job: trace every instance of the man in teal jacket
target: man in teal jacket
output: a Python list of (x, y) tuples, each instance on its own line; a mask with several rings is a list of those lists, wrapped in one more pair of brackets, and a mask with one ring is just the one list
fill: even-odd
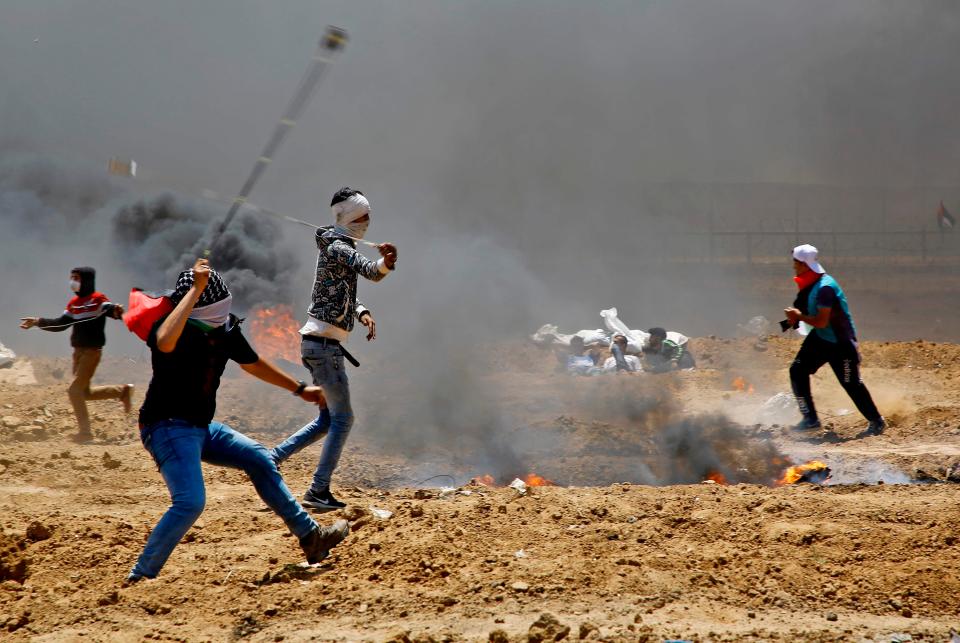
[(843, 388), (869, 423), (864, 435), (879, 435), (885, 429), (885, 423), (861, 378), (859, 369), (860, 358), (855, 327), (844, 292), (840, 286), (817, 261), (818, 251), (813, 245), (805, 244), (794, 248), (793, 261), (795, 277), (799, 292), (793, 306), (784, 310), (790, 324), (797, 328), (800, 321), (813, 327), (801, 346), (790, 369), (791, 382), (803, 419), (795, 428), (804, 430), (821, 428), (811, 392), (810, 376), (826, 363), (830, 365)]

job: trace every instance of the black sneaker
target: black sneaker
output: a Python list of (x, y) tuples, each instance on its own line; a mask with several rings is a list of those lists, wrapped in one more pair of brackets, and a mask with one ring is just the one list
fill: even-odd
[(311, 489), (305, 493), (302, 505), (315, 510), (323, 512), (335, 511), (346, 507), (346, 504), (333, 497), (328, 488), (318, 492)]
[(807, 431), (814, 430), (822, 428), (821, 422), (817, 419), (812, 419), (804, 418), (797, 424), (792, 427), (792, 430), (797, 431)]
[(867, 428), (864, 432), (865, 435), (870, 436), (877, 436), (883, 433), (886, 427), (885, 420), (881, 417), (876, 420), (870, 421)]
[(316, 528), (298, 541), (306, 556), (309, 564), (319, 563), (329, 555), (329, 550), (344, 540), (350, 531), (349, 522), (341, 519), (329, 526)]

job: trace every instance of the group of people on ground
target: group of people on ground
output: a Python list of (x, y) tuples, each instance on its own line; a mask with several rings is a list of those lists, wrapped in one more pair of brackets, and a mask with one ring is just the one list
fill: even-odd
[[(148, 538), (146, 545), (126, 581), (132, 583), (155, 577), (204, 508), (205, 493), (201, 461), (244, 470), (260, 496), (298, 539), (308, 563), (317, 563), (350, 533), (345, 519), (321, 528), (304, 508), (327, 512), (346, 506), (331, 494), (330, 481), (354, 421), (344, 359), (359, 365), (343, 346), (357, 321), (368, 329), (367, 340), (376, 338), (376, 323), (370, 310), (357, 300), (358, 276), (378, 282), (395, 269), (398, 249), (390, 243), (379, 244), (380, 260), (370, 260), (356, 250), (356, 241), (363, 239), (370, 222), (370, 203), (361, 191), (341, 187), (330, 201), (335, 224), (319, 228), (315, 236), (318, 252), (314, 285), (306, 323), (300, 330), (303, 363), (311, 373), (313, 386), (288, 374), (258, 355), (241, 332), (242, 320), (232, 313), (232, 297), (228, 284), (206, 259), (198, 259), (192, 268), (181, 272), (169, 299), (173, 309), (154, 322), (147, 337), (153, 373), (139, 415), (140, 440), (156, 462), (173, 501)], [(81, 430), (75, 438), (84, 442), (92, 438), (85, 400), (118, 398), (129, 411), (133, 386), (93, 387), (89, 386), (105, 343), (104, 326), (106, 317), (121, 318), (124, 309), (94, 290), (94, 269), (78, 268), (71, 272), (71, 288), (76, 294), (60, 319), (22, 318), (21, 328), (73, 329), (74, 379), (69, 391)], [(317, 417), (272, 450), (215, 420), (217, 390), (227, 361), (234, 361), (246, 372), (321, 408)], [(285, 460), (326, 435), (313, 482), (300, 503), (291, 493), (277, 467)]]
[(674, 332), (673, 336), (660, 326), (647, 330), (648, 336), (642, 345), (638, 347), (630, 344), (624, 334), (614, 334), (608, 347), (604, 348), (598, 345), (586, 346), (583, 338), (575, 334), (570, 340), (569, 347), (560, 349), (557, 354), (559, 369), (574, 375), (595, 375), (617, 373), (663, 373), (678, 370), (689, 370), (695, 368), (696, 364), (686, 338)]

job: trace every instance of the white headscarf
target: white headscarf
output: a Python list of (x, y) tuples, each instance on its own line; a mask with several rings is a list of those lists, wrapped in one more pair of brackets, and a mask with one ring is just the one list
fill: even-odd
[(357, 222), (357, 219), (370, 214), (370, 204), (364, 195), (357, 193), (347, 199), (332, 206), (332, 211), (335, 218), (335, 228), (337, 232), (355, 238), (362, 239), (366, 232), (370, 221)]

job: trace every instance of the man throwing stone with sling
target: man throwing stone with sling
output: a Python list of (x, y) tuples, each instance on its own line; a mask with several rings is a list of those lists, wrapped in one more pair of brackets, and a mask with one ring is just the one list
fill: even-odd
[(354, 421), (344, 357), (356, 366), (357, 362), (342, 345), (347, 341), (356, 319), (368, 329), (367, 341), (376, 338), (376, 323), (371, 313), (357, 298), (358, 275), (376, 283), (394, 270), (397, 258), (397, 248), (386, 242), (377, 246), (382, 257), (377, 261), (370, 260), (357, 251), (355, 241), (363, 238), (370, 223), (370, 204), (362, 192), (345, 187), (337, 191), (330, 203), (336, 224), (319, 228), (316, 233), (318, 252), (314, 285), (306, 324), (301, 329), (301, 354), (304, 365), (311, 371), (314, 384), (323, 390), (327, 405), (318, 417), (273, 449), (272, 456), (278, 464), (326, 435), (319, 462), (310, 488), (304, 496), (303, 505), (321, 511), (332, 511), (346, 506), (330, 492), (331, 479)]
[(213, 419), (220, 379), (228, 359), (237, 362), (246, 372), (314, 404), (324, 402), (321, 390), (297, 381), (257, 355), (241, 332), (239, 319), (230, 312), (232, 297), (222, 277), (210, 268), (206, 259), (199, 259), (192, 269), (181, 273), (171, 299), (176, 308), (154, 324), (147, 341), (151, 354), (153, 373), (140, 414), (141, 442), (154, 459), (169, 490), (173, 502), (150, 535), (144, 549), (127, 580), (133, 582), (155, 577), (204, 508), (205, 492), (201, 461), (243, 470), (247, 474), (263, 501), (281, 517), (298, 541), (309, 563), (319, 563), (349, 532), (348, 522), (341, 520), (328, 527), (320, 527), (291, 495), (266, 447)]

